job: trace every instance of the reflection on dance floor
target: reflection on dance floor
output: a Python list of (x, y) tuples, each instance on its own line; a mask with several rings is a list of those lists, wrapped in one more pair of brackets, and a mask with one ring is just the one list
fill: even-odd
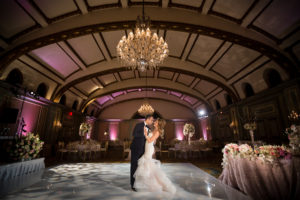
[(210, 199), (250, 199), (241, 193), (221, 183), (216, 179), (190, 163), (172, 163), (162, 164), (163, 169), (171, 180), (176, 184), (177, 192), (175, 195), (171, 196), (167, 193), (134, 192), (130, 190), (129, 179), (129, 175), (130, 167), (129, 163), (79, 163), (77, 164), (65, 164), (46, 169), (40, 181), (22, 190), (5, 196), (5, 199), (21, 200), (28, 199), (88, 199), (120, 200), (145, 199), (187, 199), (191, 200)]

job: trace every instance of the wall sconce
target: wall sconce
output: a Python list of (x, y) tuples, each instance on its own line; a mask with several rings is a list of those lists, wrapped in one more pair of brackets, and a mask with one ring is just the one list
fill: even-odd
[(229, 125), (230, 128), (233, 129), (233, 133), (236, 134), (237, 133), (236, 128), (236, 126), (233, 120)]
[(60, 121), (59, 120), (55, 120), (53, 123), (53, 126), (58, 127), (62, 127), (62, 125)]

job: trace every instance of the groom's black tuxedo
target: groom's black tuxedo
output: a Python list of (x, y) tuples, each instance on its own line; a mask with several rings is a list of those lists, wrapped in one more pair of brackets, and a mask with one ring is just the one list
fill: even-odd
[(130, 168), (131, 180), (130, 178), (131, 187), (133, 187), (134, 183), (135, 180), (133, 176), (137, 168), (138, 163), (138, 159), (144, 154), (145, 148), (145, 143), (146, 139), (144, 135), (144, 127), (145, 125), (143, 121), (142, 123), (138, 123), (135, 127), (133, 133), (133, 139), (132, 143), (130, 147), (131, 151), (131, 170)]

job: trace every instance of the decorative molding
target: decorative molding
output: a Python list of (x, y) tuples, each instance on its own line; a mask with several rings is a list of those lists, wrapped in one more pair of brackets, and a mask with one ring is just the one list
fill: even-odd
[[(240, 36), (232, 33), (219, 30), (207, 27), (188, 24), (176, 23), (172, 22), (152, 21), (152, 27), (156, 28), (160, 28), (171, 30), (178, 30), (186, 32), (194, 33), (198, 33), (203, 35), (207, 35), (213, 37), (224, 40), (224, 36), (227, 41), (255, 50), (274, 60), (276, 63), (289, 73), (293, 77), (299, 74), (299, 68), (295, 67), (292, 61), (283, 54), (276, 50), (264, 44), (251, 39)], [(100, 32), (99, 36), (103, 38), (101, 32), (105, 31), (114, 30), (122, 30), (129, 27), (134, 26), (135, 21), (131, 21), (129, 22), (120, 22), (100, 24), (87, 26), (73, 29), (57, 33), (40, 38), (38, 38), (32, 41), (22, 44), (14, 49), (6, 52), (1, 56), (0, 62), (1, 70), (2, 70), (10, 63), (15, 59), (28, 52), (34, 49), (54, 43), (60, 41), (79, 36), (88, 34), (89, 33)], [(104, 45), (107, 47), (104, 40), (103, 41)]]
[(224, 18), (224, 19), (229, 20), (238, 24), (241, 24), (246, 17), (256, 5), (259, 1), (260, 0), (255, 0), (250, 6), (240, 19), (235, 18), (225, 14), (214, 11), (213, 12), (213, 8), (216, 2), (216, 0), (214, 0), (208, 12), (208, 14), (213, 15)]
[(202, 12), (203, 7), (205, 2), (205, 0), (203, 0), (200, 6), (198, 7), (191, 6), (182, 4), (173, 3), (172, 0), (169, 0), (168, 8), (169, 7), (171, 7), (180, 8), (192, 10), (200, 12)]

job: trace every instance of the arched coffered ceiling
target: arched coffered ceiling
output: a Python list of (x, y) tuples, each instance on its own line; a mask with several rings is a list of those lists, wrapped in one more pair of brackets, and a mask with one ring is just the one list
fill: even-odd
[[(4, 79), (12, 68), (18, 68), (30, 75), (37, 72), (40, 76), (33, 79), (37, 84), (43, 80), (52, 86), (48, 98), (58, 102), (61, 95), (68, 92), (82, 100), (82, 109), (91, 102), (118, 92), (147, 87), (176, 92), (195, 99), (211, 110), (213, 100), (222, 98), (226, 94), (230, 95), (234, 102), (244, 97), (240, 88), (243, 82), (251, 82), (256, 93), (268, 88), (263, 82), (263, 71), (270, 68), (276, 69), (280, 74), (283, 80), (299, 75), (299, 64), (300, 52), (299, 35), (300, 3), (296, 0), (283, 1), (267, 0), (250, 0), (246, 1), (234, 0), (152, 0), (146, 1), (146, 12), (152, 19), (151, 30), (164, 38), (169, 45), (170, 55), (158, 71), (150, 71), (146, 74), (128, 70), (121, 65), (116, 58), (116, 46), (121, 37), (128, 34), (134, 26), (136, 17), (141, 13), (141, 1), (137, 0), (34, 0), (2, 0), (0, 9), (0, 78)], [(144, 81), (147, 75), (148, 84)]]
[(123, 90), (106, 95), (95, 99), (94, 103), (95, 102), (102, 111), (116, 104), (131, 101), (140, 99), (159, 100), (163, 101), (170, 102), (183, 106), (187, 109), (194, 113), (194, 116), (197, 117), (197, 112), (201, 109), (205, 109), (207, 108), (202, 102), (195, 98), (181, 93), (164, 89), (154, 88), (137, 88), (131, 89)]

